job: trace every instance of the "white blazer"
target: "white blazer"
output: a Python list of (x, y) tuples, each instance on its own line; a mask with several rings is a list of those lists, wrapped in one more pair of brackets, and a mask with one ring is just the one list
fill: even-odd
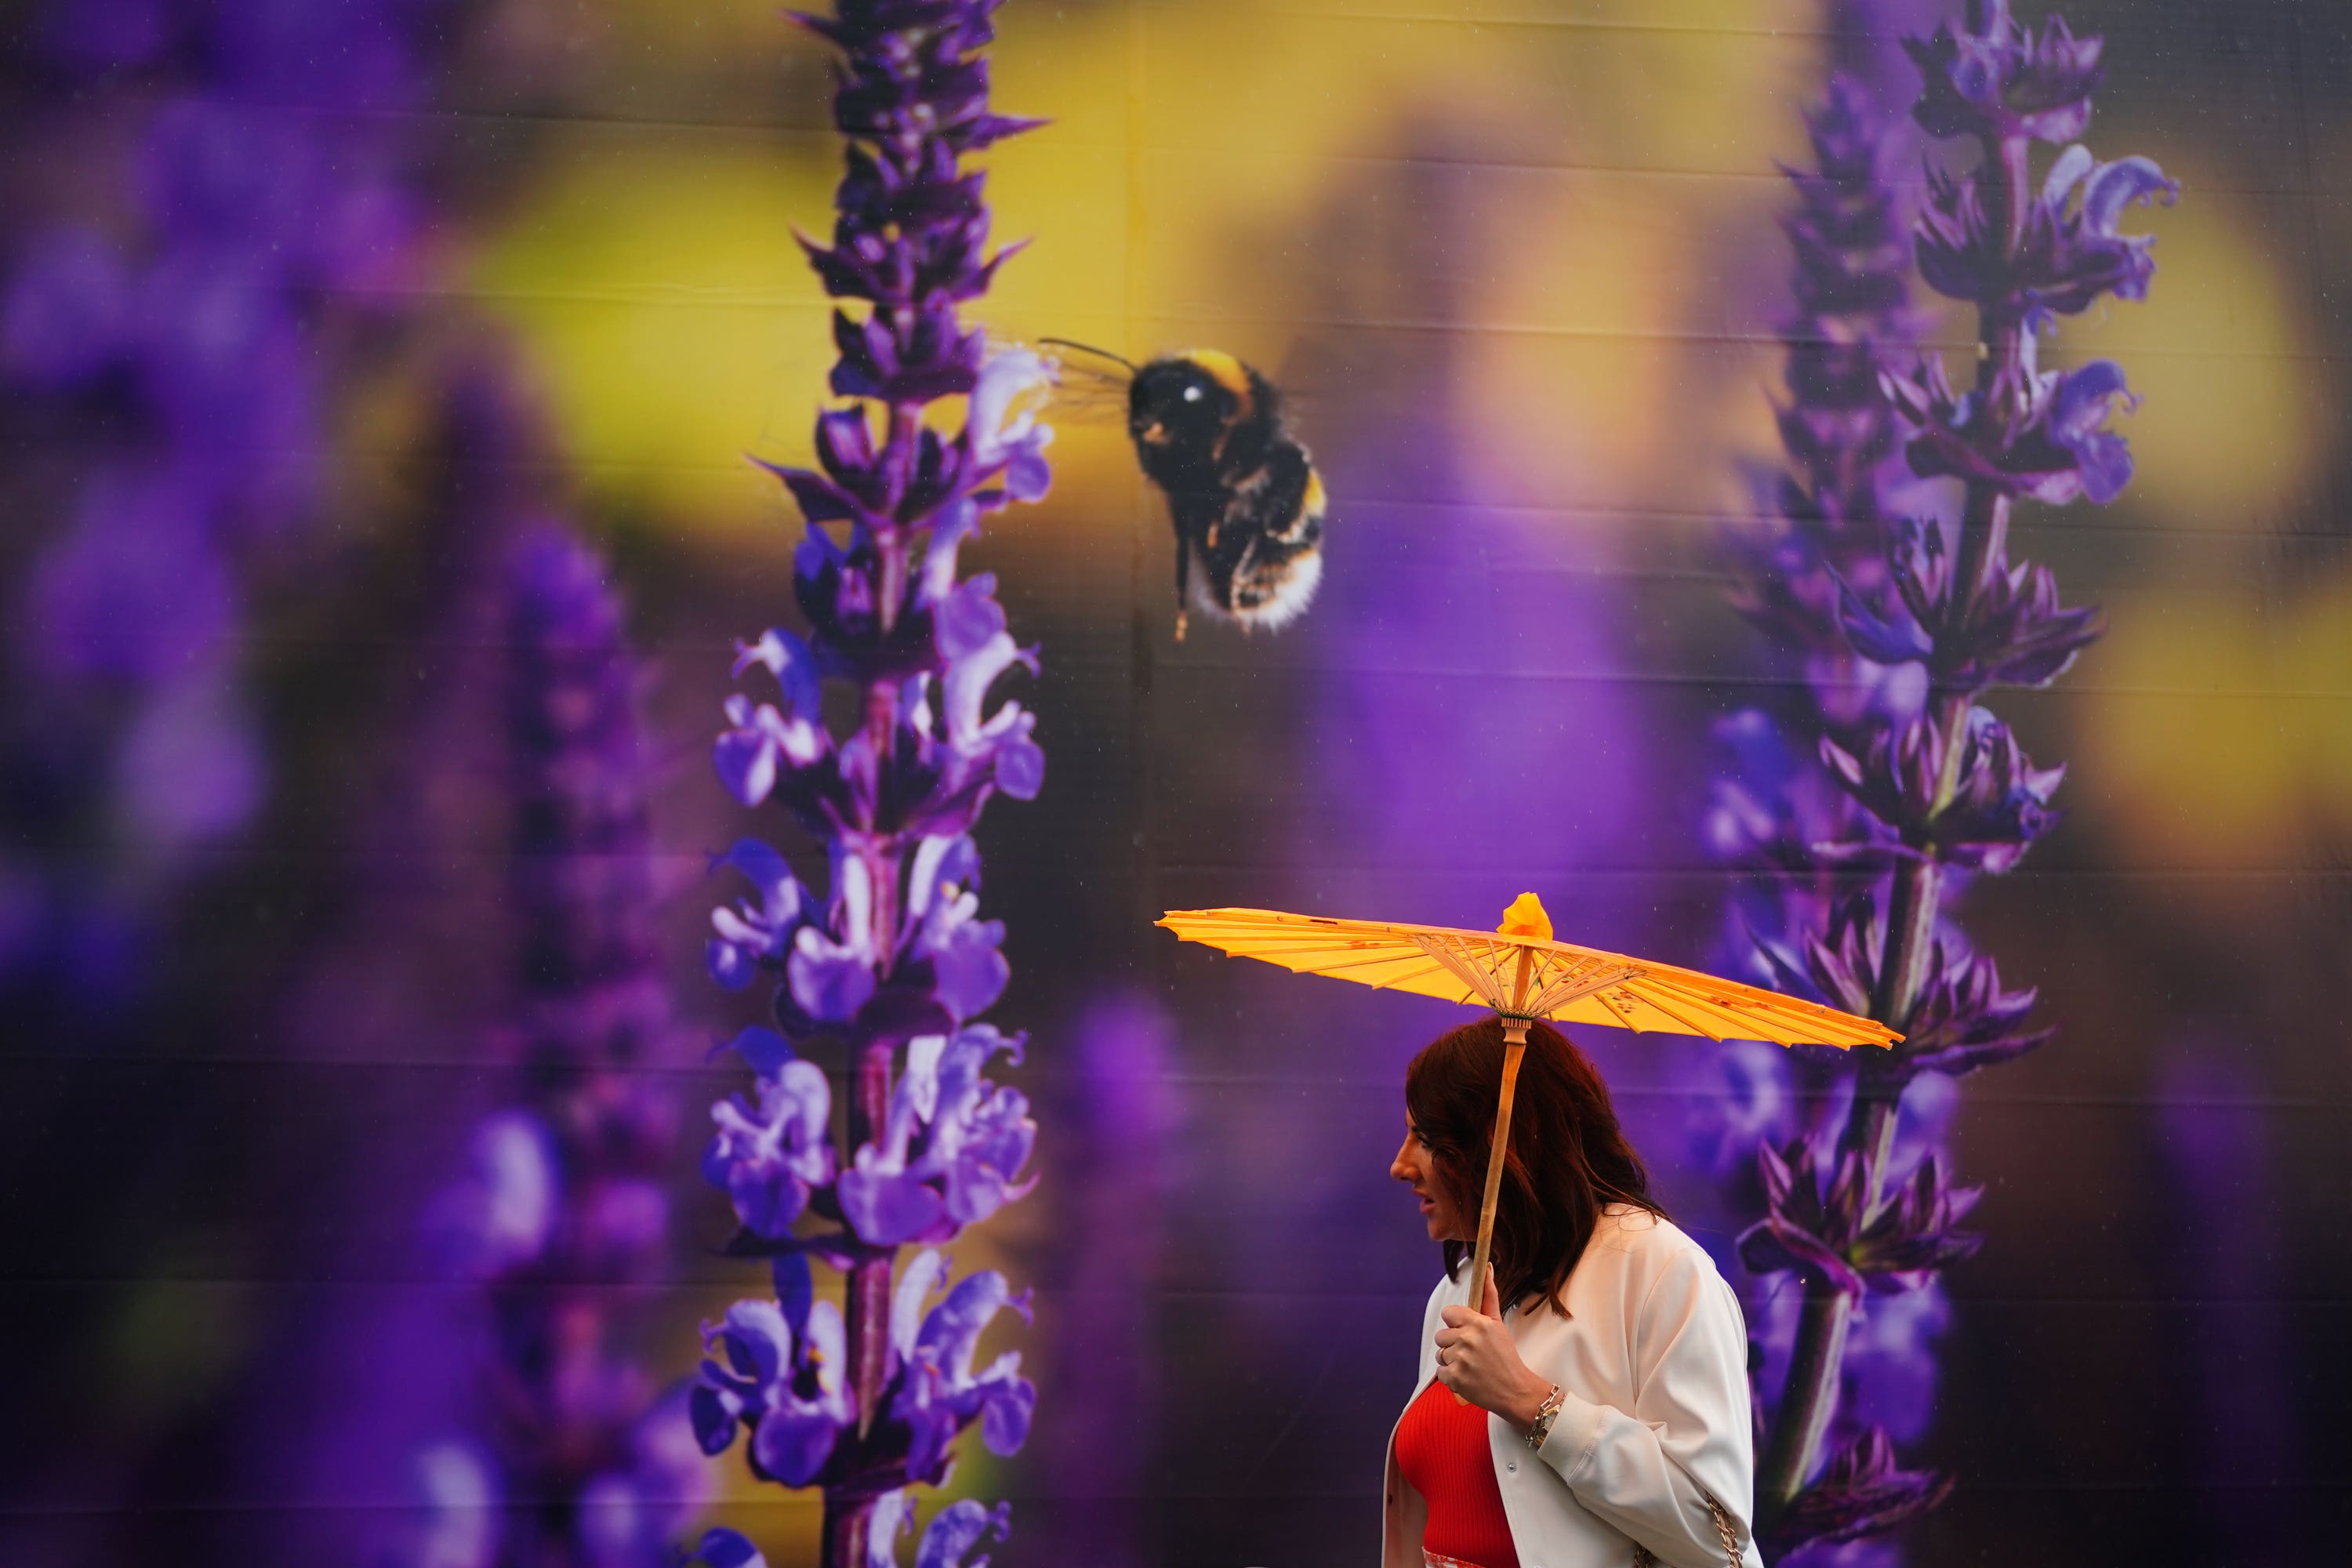
[[(1499, 1416), (1488, 1415), (1489, 1451), (1521, 1568), (1632, 1568), (1636, 1542), (1672, 1568), (1726, 1568), (1727, 1555), (1706, 1499), (1710, 1497), (1732, 1516), (1746, 1568), (1763, 1568), (1752, 1538), (1753, 1455), (1746, 1330), (1737, 1297), (1702, 1248), (1676, 1226), (1627, 1205), (1610, 1205), (1565, 1288), (1566, 1317), (1545, 1303), (1526, 1313), (1507, 1308), (1504, 1321), (1528, 1368), (1566, 1390), (1564, 1402), (1539, 1453)], [(1427, 1504), (1398, 1470), (1392, 1428), (1386, 1464), (1382, 1568), (1420, 1568)], [(1442, 1309), (1466, 1302), (1470, 1270), (1465, 1263), (1458, 1279), (1441, 1279), (1424, 1311), (1415, 1398), (1435, 1376), (1433, 1335), (1443, 1327)]]

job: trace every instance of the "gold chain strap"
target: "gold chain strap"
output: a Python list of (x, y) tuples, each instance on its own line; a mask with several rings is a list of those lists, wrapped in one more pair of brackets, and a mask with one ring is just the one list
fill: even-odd
[[(1738, 1541), (1737, 1528), (1728, 1513), (1712, 1498), (1702, 1493), (1702, 1499), (1712, 1516), (1726, 1552), (1728, 1568), (1741, 1568), (1742, 1552)], [(1656, 1568), (1657, 1559), (1643, 1546), (1635, 1542), (1633, 1554), (1634, 1568)]]

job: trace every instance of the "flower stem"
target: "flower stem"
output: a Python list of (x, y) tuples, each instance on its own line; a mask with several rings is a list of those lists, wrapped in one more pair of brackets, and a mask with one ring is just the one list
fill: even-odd
[[(893, 1257), (887, 1252), (872, 1257), (862, 1257), (850, 1269), (845, 1319), (852, 1387), (862, 1435), (877, 1416), (887, 1373), (889, 1295)], [(892, 1086), (892, 1047), (886, 1041), (860, 1046), (856, 1066), (849, 1120), (852, 1149), (880, 1139), (886, 1125)]]
[(876, 1499), (872, 1496), (829, 1490), (825, 1495), (821, 1562), (827, 1568), (861, 1568), (868, 1562), (868, 1539)]

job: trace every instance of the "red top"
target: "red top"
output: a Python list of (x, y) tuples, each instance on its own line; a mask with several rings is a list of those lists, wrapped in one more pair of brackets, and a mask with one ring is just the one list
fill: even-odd
[(1405, 1412), (1395, 1433), (1395, 1455), (1401, 1474), (1426, 1500), (1428, 1511), (1423, 1543), (1425, 1552), (1484, 1568), (1520, 1568), (1505, 1512), (1488, 1441), (1489, 1412), (1461, 1402), (1441, 1383), (1433, 1380)]

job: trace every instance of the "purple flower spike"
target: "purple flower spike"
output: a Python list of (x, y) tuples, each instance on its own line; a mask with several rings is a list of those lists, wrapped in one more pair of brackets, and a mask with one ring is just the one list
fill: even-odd
[[(2033, 990), (2010, 988), (1946, 916), (1973, 874), (2007, 872), (2059, 819), (2051, 803), (2064, 769), (2037, 767), (1979, 698), (1993, 687), (2048, 685), (2102, 634), (2098, 610), (2065, 605), (2049, 568), (2011, 555), (2019, 508), (2114, 500), (2132, 478), (2131, 451), (2108, 421), (2135, 404), (2121, 367), (2105, 361), (2044, 373), (2037, 363), (2039, 336), (2105, 299), (2144, 299), (2154, 277), (2149, 237), (2121, 231), (2132, 207), (2176, 198), (2179, 186), (2145, 157), (2102, 162), (2075, 141), (2088, 127), (2103, 47), (2053, 17), (2038, 32), (2014, 21), (2004, 0), (1972, 0), (1966, 23), (1906, 45), (1925, 80), (1911, 118), (1924, 132), (1976, 143), (1926, 174), (1924, 210), (1904, 224), (1894, 163), (1916, 164), (1896, 128), (1874, 122), (1857, 87), (1838, 77), (1811, 121), (1817, 170), (1795, 175), (1801, 207), (1788, 226), (1799, 260), (1780, 431), (1787, 462), (1765, 487), (1776, 524), (1741, 535), (1737, 603), (1774, 643), (1774, 680), (1801, 679), (1801, 694), (1721, 729), (1740, 763), (1712, 793), (1706, 832), (1719, 858), (1763, 875), (1736, 896), (1728, 924), (1739, 961), (1785, 989), (1882, 1019), (1906, 1036), (1895, 1049), (1831, 1061), (1797, 1053), (1724, 1073), (1737, 1101), (1696, 1128), (1713, 1162), (1769, 1137), (1757, 1162), (1769, 1208), (1741, 1240), (1751, 1271), (1800, 1278), (1800, 1296), (1751, 1296), (1765, 1342), (1758, 1522), (1775, 1556), (1897, 1528), (1935, 1504), (1949, 1483), (1895, 1468), (1884, 1412), (1920, 1405), (1934, 1367), (1923, 1352), (1877, 1356), (1847, 1331), (1871, 1291), (1935, 1295), (1935, 1275), (1977, 1245), (1956, 1226), (1975, 1194), (1947, 1184), (1930, 1105), (1960, 1076), (2033, 1050), (2053, 1034), (2032, 1023)], [(1912, 262), (1930, 289), (1974, 306), (1979, 350), (1967, 388), (1906, 341)], [(2062, 145), (2035, 182), (2036, 142)]]
[[(1010, 1359), (975, 1374), (970, 1341), (1011, 1299), (1001, 1275), (973, 1276), (923, 1321), (946, 1264), (926, 1251), (891, 1285), (900, 1247), (949, 1241), (1024, 1194), (1035, 1130), (1025, 1096), (982, 1076), (998, 1055), (1019, 1060), (1019, 1042), (973, 1020), (1000, 998), (1009, 979), (1002, 924), (982, 915), (973, 826), (994, 796), (1034, 799), (1045, 784), (1035, 715), (997, 690), (1010, 669), (1038, 670), (1036, 651), (1017, 643), (991, 577), (959, 578), (961, 549), (984, 519), (1047, 493), (1046, 365), (1024, 349), (996, 351), (959, 316), (1015, 247), (992, 249), (984, 177), (970, 156), (1033, 124), (991, 111), (987, 57), (995, 0), (840, 0), (833, 16), (797, 18), (841, 51), (835, 122), (848, 142), (829, 241), (800, 241), (835, 309), (830, 390), (853, 403), (816, 414), (812, 467), (770, 464), (805, 527), (793, 555), (793, 595), (806, 625), (740, 647), (736, 676), (764, 668), (779, 696), (732, 695), (714, 754), (722, 784), (747, 807), (778, 807), (824, 849), (830, 875), (822, 903), (793, 881), (778, 852), (750, 840), (721, 859), (750, 877), (755, 895), (714, 913), (709, 967), (722, 985), (774, 972), (774, 1029), (737, 1040), (758, 1077), (757, 1109), (739, 1096), (719, 1105), (707, 1173), (730, 1194), (741, 1227), (731, 1250), (771, 1258), (793, 1360), (772, 1376), (712, 1362), (694, 1396), (698, 1435), (714, 1451), (750, 1426), (754, 1471), (781, 1484), (824, 1489), (826, 1568), (891, 1568), (916, 1507), (910, 1488), (944, 1479), (957, 1436), (974, 1423), (999, 1454), (1020, 1447), (1035, 1395)], [(918, 1553), (932, 1568), (979, 1568), (971, 1549), (1004, 1514), (959, 1503), (935, 1520)], [(818, 1039), (844, 1054), (852, 1149), (835, 1141), (827, 1081), (794, 1052)], [(811, 1257), (845, 1272), (846, 1310), (812, 1301)], [(928, 405), (961, 396), (961, 421)]]

